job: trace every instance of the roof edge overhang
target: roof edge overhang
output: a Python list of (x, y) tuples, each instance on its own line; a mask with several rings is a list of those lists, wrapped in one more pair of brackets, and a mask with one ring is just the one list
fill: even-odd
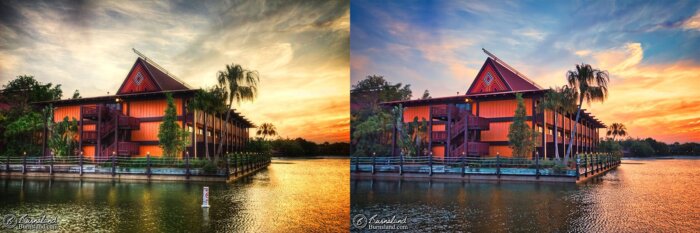
[(65, 99), (50, 101), (34, 102), (30, 104), (34, 105), (43, 106), (51, 104), (59, 106), (69, 105), (74, 104), (90, 104), (97, 103), (114, 102), (117, 98), (125, 100), (136, 99), (145, 99), (165, 96), (165, 94), (170, 93), (177, 97), (185, 96), (189, 97), (194, 95), (197, 90), (193, 90), (178, 90), (164, 91), (148, 92), (136, 93), (122, 94), (91, 97), (71, 99)]
[(548, 90), (544, 89), (542, 90), (513, 91), (494, 92), (488, 93), (481, 93), (461, 95), (423, 99), (422, 99), (395, 101), (384, 102), (380, 103), (382, 105), (395, 106), (400, 104), (406, 106), (413, 106), (429, 104), (435, 104), (458, 103), (464, 103), (466, 99), (485, 100), (483, 99), (496, 98), (506, 96), (514, 95), (517, 93), (522, 93), (524, 96), (539, 95), (544, 93)]

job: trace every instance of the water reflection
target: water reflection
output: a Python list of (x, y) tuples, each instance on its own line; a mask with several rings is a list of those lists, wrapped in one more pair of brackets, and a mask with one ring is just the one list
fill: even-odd
[(633, 161), (627, 160), (630, 164), (625, 164), (603, 176), (582, 184), (482, 183), (467, 183), (446, 181), (355, 180), (351, 180), (351, 215), (362, 213), (368, 215), (407, 217), (409, 229), (417, 231), (456, 231), (491, 232), (530, 231), (545, 232), (586, 231), (600, 232), (699, 231), (700, 225), (700, 188), (696, 183), (700, 175), (700, 160), (649, 160)]
[[(60, 231), (79, 232), (100, 230), (125, 232), (158, 231), (162, 232), (245, 231), (277, 232), (282, 231), (345, 231), (349, 228), (349, 161), (344, 159), (315, 159), (311, 160), (285, 160), (280, 163), (273, 161), (269, 168), (251, 176), (230, 184), (206, 183), (155, 182), (151, 183), (134, 182), (78, 181), (52, 180), (16, 180), (0, 179), (0, 214), (10, 213), (36, 215), (45, 213), (59, 217)], [(201, 208), (202, 186), (210, 186), (210, 210)]]

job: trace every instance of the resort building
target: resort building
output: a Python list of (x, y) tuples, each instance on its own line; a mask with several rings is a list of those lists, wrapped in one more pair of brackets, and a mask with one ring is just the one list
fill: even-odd
[[(573, 143), (573, 153), (595, 151), (599, 141), (599, 128), (605, 128), (604, 124), (587, 111), (582, 110), (579, 122), (574, 124), (575, 114), (570, 115), (557, 113), (557, 128), (554, 128), (554, 112), (549, 109), (542, 111), (537, 108), (548, 89), (543, 88), (489, 52), (484, 50), (488, 56), (474, 80), (468, 88), (466, 94), (436, 98), (389, 102), (382, 104), (392, 106), (400, 105), (404, 107), (403, 122), (411, 122), (417, 117), (419, 121), (424, 118), (428, 123), (428, 147), (435, 157), (486, 156), (512, 156), (512, 150), (508, 145), (508, 131), (513, 119), (517, 103), (515, 93), (521, 93), (526, 107), (526, 120), (528, 125), (538, 132), (539, 145), (533, 153), (533, 158), (536, 152), (541, 157), (550, 158), (554, 156), (554, 147), (558, 145), (560, 155), (564, 155), (565, 149), (568, 145), (572, 128), (577, 128)], [(393, 138), (392, 153), (398, 155), (395, 138)], [(555, 134), (559, 143), (555, 146), (553, 138)]]
[[(212, 149), (222, 144), (225, 152), (243, 150), (249, 137), (249, 128), (254, 127), (252, 123), (240, 114), (231, 109), (231, 120), (225, 123), (225, 114), (218, 115), (206, 114), (196, 109), (192, 110), (188, 106), (197, 91), (175, 77), (151, 60), (140, 54), (118, 90), (113, 95), (61, 100), (37, 103), (41, 106), (54, 106), (54, 122), (62, 121), (65, 117), (78, 120), (78, 146), (87, 158), (107, 158), (114, 153), (120, 156), (141, 157), (149, 153), (154, 157), (162, 156), (162, 150), (159, 146), (158, 134), (167, 104), (166, 93), (172, 94), (176, 107), (178, 124), (190, 133), (190, 144), (181, 156), (188, 152), (191, 157), (205, 157), (205, 142), (209, 144), (210, 152), (213, 156)], [(44, 139), (42, 150), (44, 155), (48, 155), (46, 139)], [(48, 132), (45, 126), (44, 133)]]

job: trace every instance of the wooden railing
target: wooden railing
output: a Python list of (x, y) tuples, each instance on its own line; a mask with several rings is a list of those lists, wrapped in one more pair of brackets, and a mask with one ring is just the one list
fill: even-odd
[(489, 145), (488, 143), (480, 142), (467, 142), (468, 148), (465, 152), (465, 144), (462, 144), (453, 150), (451, 155), (457, 157), (464, 155), (469, 156), (484, 156), (489, 154)]
[(98, 117), (98, 109), (100, 109), (99, 113), (103, 115), (101, 116), (103, 119), (107, 117), (109, 112), (108, 108), (104, 107), (104, 106), (100, 108), (96, 107), (90, 106), (81, 106), (83, 117), (93, 119), (97, 119)]
[(433, 131), (432, 134), (432, 141), (446, 141), (447, 137), (447, 132), (445, 131)]
[(109, 146), (102, 151), (102, 155), (107, 156), (111, 156), (115, 150), (116, 149), (117, 149), (117, 155), (122, 156), (128, 156), (135, 155), (139, 154), (139, 144), (134, 142), (118, 142), (118, 148), (116, 148), (114, 143)]

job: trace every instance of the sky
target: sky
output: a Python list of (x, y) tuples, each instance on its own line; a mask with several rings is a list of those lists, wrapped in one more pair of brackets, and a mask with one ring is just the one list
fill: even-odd
[(77, 89), (85, 97), (114, 94), (125, 78), (138, 56), (131, 50), (135, 48), (194, 88), (206, 88), (215, 85), (217, 71), (225, 69), (225, 65), (235, 63), (260, 73), (259, 95), (255, 102), (247, 102), (235, 107), (256, 124), (269, 122), (275, 125), (280, 136), (292, 138), (300, 137), (317, 142), (349, 141), (349, 89), (350, 75), (349, 40), (350, 20), (348, 0), (330, 1), (102, 1), (10, 1), (0, 1), (0, 81), (2, 85), (19, 75), (33, 75), (39, 82), (61, 84), (66, 99)]
[(382, 75), (392, 83), (410, 84), (416, 99), (427, 89), (435, 97), (464, 94), (488, 56), (480, 49), (485, 48), (544, 88), (566, 85), (565, 74), (577, 64), (586, 63), (610, 73), (609, 95), (607, 101), (583, 106), (608, 125), (614, 122), (625, 124), (631, 137), (638, 138), (651, 137), (669, 143), (677, 142), (700, 141), (700, 1), (408, 1), (379, 2), (352, 0), (351, 5), (351, 83), (356, 83), (369, 75)]

